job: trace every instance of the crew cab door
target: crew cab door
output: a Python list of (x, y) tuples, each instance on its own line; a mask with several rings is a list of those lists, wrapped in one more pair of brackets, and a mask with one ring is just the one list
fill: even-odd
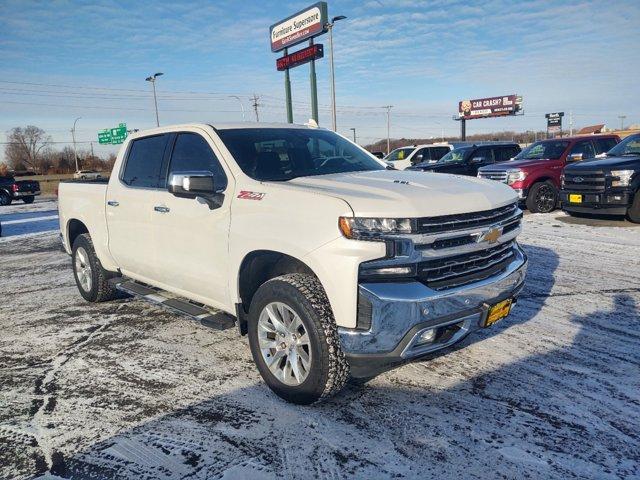
[(215, 189), (224, 193), (222, 206), (212, 209), (201, 199), (179, 198), (168, 192), (166, 188), (156, 194), (156, 201), (152, 211), (153, 216), (155, 263), (157, 275), (156, 281), (169, 289), (192, 299), (221, 306), (229, 305), (228, 278), (228, 236), (230, 224), (230, 206), (232, 197), (233, 179), (219, 161), (221, 157), (208, 133), (199, 129), (174, 133), (169, 146), (168, 178), (172, 173), (202, 171), (213, 172)]
[(465, 169), (463, 175), (476, 176), (479, 168), (488, 165), (495, 163), (494, 149), (490, 147), (479, 147), (472, 154), (469, 159), (465, 164)]
[(152, 248), (154, 231), (152, 227), (153, 209), (156, 194), (164, 185), (166, 174), (167, 150), (170, 134), (160, 134), (131, 140), (122, 163), (121, 172), (114, 172), (108, 184), (105, 209), (109, 238), (109, 251), (124, 274), (143, 281), (147, 281), (155, 277), (155, 260)]

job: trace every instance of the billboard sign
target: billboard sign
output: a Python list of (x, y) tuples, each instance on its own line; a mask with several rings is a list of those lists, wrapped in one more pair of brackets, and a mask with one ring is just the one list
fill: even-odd
[(471, 119), (493, 117), (509, 115), (515, 115), (521, 108), (522, 98), (514, 94), (505, 96), (459, 101), (459, 117), (466, 120)]
[(322, 44), (315, 44), (277, 59), (276, 62), (277, 70), (281, 71), (301, 65), (324, 57)]
[(271, 48), (272, 52), (277, 52), (289, 47), (297, 44), (326, 32), (326, 25), (328, 22), (328, 11), (326, 2), (318, 2), (300, 11), (289, 17), (270, 26), (270, 34)]
[(562, 117), (564, 116), (564, 112), (558, 112), (554, 113), (548, 113), (544, 116), (547, 118), (547, 126), (548, 128), (553, 127), (561, 127), (562, 123)]
[(98, 140), (99, 144), (122, 144), (128, 135), (126, 123), (120, 123), (118, 127), (115, 128), (105, 129), (98, 132)]

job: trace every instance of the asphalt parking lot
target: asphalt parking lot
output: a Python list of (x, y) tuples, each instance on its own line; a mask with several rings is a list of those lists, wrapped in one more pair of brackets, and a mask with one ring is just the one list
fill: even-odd
[(216, 332), (135, 299), (125, 297), (110, 303), (86, 304), (76, 291), (68, 256), (60, 250), (53, 201), (39, 201), (31, 205), (16, 204), (0, 210), (3, 233), (0, 248), (0, 478), (211, 478), (430, 478), (639, 478), (640, 470), (640, 226), (617, 220), (575, 219), (559, 213), (526, 216), (520, 241), (530, 258), (527, 285), (513, 314), (493, 327), (469, 337), (453, 350), (428, 361), (410, 364), (383, 375), (363, 387), (351, 387), (331, 401), (306, 408), (285, 403), (268, 390), (254, 367), (247, 342), (232, 330)]

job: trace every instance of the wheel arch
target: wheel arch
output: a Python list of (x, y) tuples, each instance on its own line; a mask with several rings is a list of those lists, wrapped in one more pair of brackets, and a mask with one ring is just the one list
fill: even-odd
[(69, 249), (71, 250), (75, 241), (78, 236), (85, 233), (90, 233), (85, 223), (78, 219), (74, 218), (68, 221), (66, 230)]
[(310, 274), (317, 278), (318, 276), (307, 263), (293, 256), (275, 250), (256, 250), (246, 254), (240, 264), (237, 275), (237, 300), (236, 309), (241, 333), (246, 334), (246, 315), (254, 295), (260, 286), (271, 279), (289, 273), (303, 273)]

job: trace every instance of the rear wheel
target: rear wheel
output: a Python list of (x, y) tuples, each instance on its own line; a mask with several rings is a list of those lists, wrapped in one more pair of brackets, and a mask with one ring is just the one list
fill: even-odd
[(635, 193), (634, 199), (630, 208), (628, 209), (627, 216), (630, 221), (634, 223), (640, 223), (640, 190)]
[(529, 211), (533, 213), (548, 213), (552, 211), (556, 208), (558, 201), (558, 192), (554, 184), (550, 181), (545, 181), (534, 184), (527, 195), (526, 204)]
[(341, 348), (334, 318), (324, 290), (315, 276), (308, 274), (287, 274), (268, 281), (259, 288), (251, 303), (248, 322), (249, 342), (254, 360), (263, 379), (276, 394), (290, 402), (300, 404), (310, 404), (322, 398), (331, 396), (342, 389), (349, 377), (349, 367)]
[(0, 206), (6, 206), (11, 205), (12, 201), (12, 198), (9, 193), (3, 190), (0, 190)]
[(117, 290), (108, 280), (118, 275), (116, 273), (105, 270), (102, 266), (96, 254), (89, 234), (80, 234), (74, 242), (72, 252), (72, 263), (76, 284), (80, 293), (84, 299), (90, 302), (102, 302), (114, 299), (117, 295)]
[(34, 202), (35, 197), (33, 196), (26, 196), (28, 197), (23, 197), (22, 199), (25, 204), (30, 204)]

